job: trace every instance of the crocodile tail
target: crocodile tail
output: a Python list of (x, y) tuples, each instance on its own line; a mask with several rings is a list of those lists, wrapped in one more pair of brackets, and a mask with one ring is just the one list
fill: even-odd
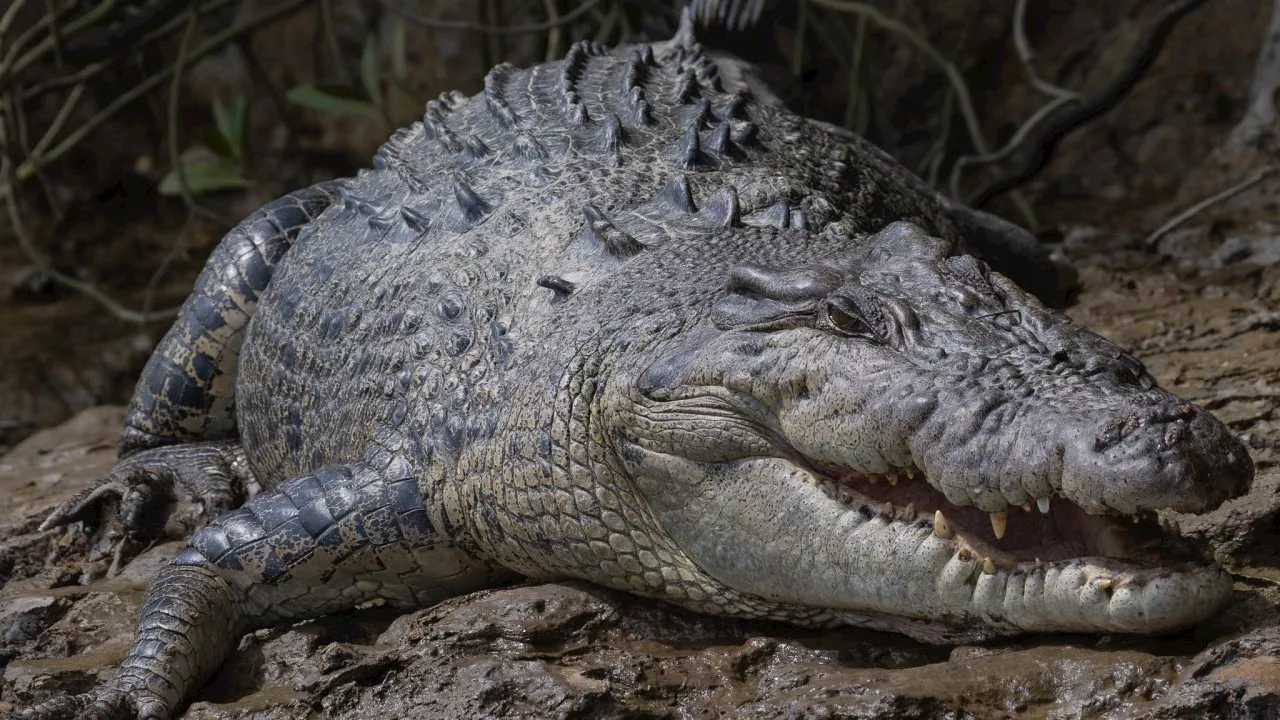
[(280, 260), (299, 237), (300, 231), (340, 197), (343, 180), (322, 183), (284, 196), (264, 206), (231, 230), (213, 251), (175, 321), (146, 364), (133, 394), (118, 446), (120, 457), (150, 448), (196, 440), (217, 440), (236, 436), (234, 396), (239, 354), (247, 325)]

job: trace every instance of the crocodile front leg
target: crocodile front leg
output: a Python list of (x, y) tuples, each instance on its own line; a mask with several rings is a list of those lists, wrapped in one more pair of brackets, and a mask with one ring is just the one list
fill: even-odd
[[(202, 513), (172, 518), (169, 536), (184, 537), (207, 519), (236, 506), (245, 499), (243, 452), (235, 440), (237, 429), (234, 411), (240, 349), (249, 322), (279, 263), (309, 224), (335, 202), (342, 181), (330, 181), (285, 195), (255, 212), (230, 231), (214, 250), (177, 318), (146, 364), (134, 392), (119, 441), (120, 462), (113, 471), (55, 510), (42, 526), (46, 528), (89, 517), (97, 530), (96, 547), (106, 543), (114, 548), (113, 571), (143, 539), (160, 535), (174, 499), (191, 499), (204, 508)], [(91, 516), (92, 509), (112, 506), (120, 511), (113, 517), (110, 510)]]
[(51, 720), (84, 714), (105, 719), (170, 717), (199, 685), (215, 672), (243, 634), (257, 628), (335, 613), (374, 599), (384, 599), (399, 607), (420, 607), (498, 582), (507, 573), (491, 571), (448, 543), (431, 524), (410, 462), (393, 458), (380, 469), (363, 462), (340, 465), (294, 479), (256, 497), (197, 532), (187, 547), (159, 572), (145, 593), (134, 645), (115, 678), (90, 693), (74, 697), (60, 696), (16, 715), (23, 720)]
[(106, 576), (115, 576), (126, 558), (132, 555), (144, 538), (164, 536), (178, 539), (186, 537), (213, 518), (242, 504), (258, 487), (239, 441), (193, 443), (147, 449), (122, 459), (108, 474), (93, 482), (57, 508), (41, 525), (42, 530), (84, 519), (96, 528), (89, 559), (93, 561), (108, 554), (113, 558)]

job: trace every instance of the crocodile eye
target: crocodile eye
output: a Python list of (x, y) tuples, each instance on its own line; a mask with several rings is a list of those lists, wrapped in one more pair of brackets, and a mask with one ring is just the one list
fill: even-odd
[(836, 297), (828, 299), (825, 305), (825, 320), (829, 328), (841, 335), (869, 337), (874, 335), (870, 325), (861, 317), (856, 305), (843, 298)]

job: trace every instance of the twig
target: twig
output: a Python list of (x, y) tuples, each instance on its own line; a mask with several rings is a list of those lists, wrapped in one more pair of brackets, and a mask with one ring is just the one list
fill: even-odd
[[(158, 71), (137, 85), (121, 94), (91, 118), (78, 126), (76, 130), (44, 155), (30, 157), (10, 173), (0, 186), (0, 193), (8, 193), (15, 182), (22, 182), (30, 178), (36, 169), (59, 158), (121, 109), (168, 79), (175, 69), (171, 66)], [(238, 37), (306, 5), (311, 0), (289, 0), (266, 11), (256, 18), (220, 32), (190, 53), (189, 62), (194, 62), (217, 50)]]
[(1149, 249), (1154, 248), (1159, 239), (1186, 221), (1190, 219), (1209, 207), (1230, 198), (1259, 183), (1280, 170), (1280, 166), (1270, 165), (1260, 169), (1244, 180), (1220, 192), (1193, 205), (1172, 218), (1147, 236), (1143, 241), (1143, 246)]
[(1025, 15), (1027, 0), (1017, 0), (1015, 7), (1013, 25), (1014, 45), (1028, 75), (1029, 80), (1033, 87), (1042, 93), (1055, 98), (1076, 98), (1080, 95), (1073, 91), (1056, 86), (1040, 78), (1035, 65), (1035, 56), (1026, 37), (1025, 26)]
[[(599, 21), (599, 25), (594, 37), (595, 42), (602, 44), (607, 43), (614, 30), (614, 26), (618, 24), (619, 17), (621, 10), (621, 6), (616, 3), (611, 3), (607, 12)], [(592, 11), (594, 17), (598, 11)]]
[(808, 11), (808, 0), (799, 0), (796, 27), (794, 32), (795, 38), (792, 49), (792, 56), (791, 73), (793, 77), (800, 77), (803, 69), (803, 62), (805, 46), (805, 35), (807, 27)]
[[(23, 90), (22, 98), (26, 100), (49, 91), (76, 84), (93, 77), (119, 59), (117, 56), (92, 63), (70, 75), (53, 79), (34, 85)], [(181, 18), (174, 18), (162, 27), (151, 31), (137, 43), (135, 47), (143, 47), (170, 34), (183, 25), (186, 21)], [(207, 16), (238, 0), (213, 0), (207, 4), (200, 7), (200, 14)]]
[(548, 17), (547, 22), (552, 25), (548, 33), (548, 41), (546, 57), (546, 62), (551, 62), (561, 57), (562, 53), (561, 47), (563, 34), (561, 25), (558, 21), (559, 15), (555, 0), (542, 0)]
[(192, 38), (198, 25), (199, 15), (199, 4), (193, 4), (179, 45), (178, 54), (174, 63), (173, 77), (170, 86), (169, 103), (167, 111), (168, 143), (171, 166), (177, 177), (181, 196), (185, 205), (190, 213), (208, 218), (216, 222), (229, 224), (215, 212), (207, 209), (197, 203), (190, 187), (186, 172), (186, 167), (181, 158), (181, 145), (178, 119), (182, 81)]
[(46, 14), (49, 19), (51, 38), (53, 42), (54, 55), (56, 64), (60, 69), (63, 63), (64, 56), (61, 32), (56, 4), (56, 0), (45, 0), (46, 6)]
[[(181, 308), (176, 307), (152, 313), (143, 313), (124, 307), (92, 285), (65, 274), (53, 267), (51, 263), (37, 251), (21, 218), (17, 201), (12, 191), (13, 185), (11, 180), (6, 179), (5, 185), (0, 186), (0, 194), (6, 203), (11, 222), (11, 226), (26, 257), (35, 265), (42, 275), (57, 283), (81, 293), (95, 301), (116, 317), (124, 321), (139, 324), (175, 317)], [(11, 164), (7, 158), (0, 158), (0, 176), (9, 176), (11, 172)]]
[(1138, 42), (1120, 72), (1092, 98), (1065, 106), (1063, 111), (1043, 122), (1027, 143), (1031, 145), (1031, 151), (1023, 154), (1021, 163), (996, 179), (987, 183), (965, 201), (973, 207), (981, 208), (998, 196), (1016, 187), (1037, 173), (1045, 164), (1058, 142), (1072, 130), (1113, 108), (1129, 91), (1162, 50), (1165, 41), (1179, 20), (1206, 1), (1204, 0), (1179, 0), (1164, 9)]
[(353, 82), (338, 44), (331, 0), (320, 0), (319, 6), (321, 23), (326, 45), (331, 55), (337, 71), (344, 84), (349, 85)]
[[(0, 89), (11, 79), (17, 76), (30, 65), (38, 60), (53, 47), (53, 38), (46, 38), (25, 54), (17, 57), (21, 47), (20, 43), (11, 48), (0, 67)], [(87, 13), (68, 24), (62, 37), (69, 38), (85, 28), (94, 25), (113, 10), (119, 0), (104, 0)]]
[[(865, 48), (867, 17), (858, 15), (856, 28), (855, 41), (853, 46), (848, 74), (846, 105), (844, 119), (844, 126), (859, 132), (865, 132), (867, 115), (865, 104), (861, 101), (862, 93), (862, 64)], [(857, 123), (858, 127), (854, 127), (855, 121), (860, 111), (862, 120)]]
[(904, 24), (885, 15), (877, 9), (864, 3), (851, 0), (805, 0), (816, 5), (830, 9), (863, 16), (883, 29), (902, 37), (910, 42), (942, 70), (956, 93), (956, 99), (972, 144), (980, 154), (987, 154), (989, 150), (976, 115), (968, 88), (962, 76), (953, 64), (923, 37)]
[(952, 198), (961, 198), (959, 183), (964, 168), (971, 165), (989, 164), (1001, 161), (1017, 150), (1034, 128), (1054, 111), (1066, 104), (1076, 101), (1075, 97), (1059, 95), (1047, 103), (1023, 123), (1005, 145), (995, 152), (979, 155), (966, 155), (958, 158), (952, 167), (949, 180), (949, 190)]
[(442, 30), (450, 30), (473, 31), (493, 35), (504, 35), (542, 32), (571, 23), (584, 15), (602, 0), (586, 0), (579, 6), (554, 21), (510, 26), (498, 26), (462, 20), (446, 20), (426, 17), (413, 12), (404, 7), (398, 0), (378, 0), (382, 5), (409, 22), (433, 29)]
[(13, 0), (12, 4), (8, 7), (2, 16), (0, 16), (0, 41), (3, 41), (5, 35), (11, 26), (14, 20), (25, 4), (27, 0)]

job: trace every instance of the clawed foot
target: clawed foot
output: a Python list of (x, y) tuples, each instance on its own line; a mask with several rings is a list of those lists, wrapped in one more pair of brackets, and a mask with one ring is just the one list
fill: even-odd
[(150, 691), (142, 683), (135, 680), (131, 682), (126, 678), (117, 678), (91, 692), (73, 696), (62, 694), (49, 699), (33, 707), (18, 710), (11, 716), (12, 720), (164, 720), (171, 716), (170, 702)]
[(144, 450), (120, 460), (113, 470), (59, 506), (40, 526), (44, 530), (82, 520), (93, 534), (90, 561), (112, 558), (107, 577), (113, 576), (151, 540), (162, 538), (182, 539), (215, 517), (242, 504), (256, 487), (241, 447), (237, 441), (180, 444)]

